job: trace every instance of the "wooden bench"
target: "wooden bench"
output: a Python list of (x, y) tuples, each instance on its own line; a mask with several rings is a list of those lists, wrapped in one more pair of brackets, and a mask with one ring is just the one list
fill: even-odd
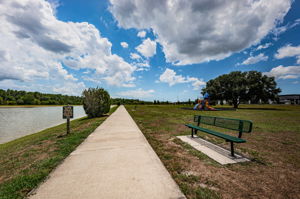
[[(198, 131), (200, 131), (213, 135), (226, 140), (226, 142), (230, 142), (231, 150), (231, 156), (234, 156), (234, 148), (233, 143), (244, 143), (247, 141), (241, 138), (243, 133), (250, 133), (252, 130), (252, 122), (248, 120), (244, 120), (228, 118), (218, 117), (207, 116), (195, 115), (194, 118), (194, 122), (197, 122), (197, 125), (189, 124), (184, 124), (188, 127), (191, 128), (191, 137), (193, 138), (195, 133), (196, 135)], [(238, 136), (236, 137), (212, 130), (206, 128), (200, 127), (200, 124), (204, 124), (218, 127), (231, 130), (238, 131)]]

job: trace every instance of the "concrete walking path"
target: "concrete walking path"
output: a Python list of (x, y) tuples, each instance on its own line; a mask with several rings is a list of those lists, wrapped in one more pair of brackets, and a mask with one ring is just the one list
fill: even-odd
[(124, 107), (120, 106), (117, 110), (98, 127), (77, 149), (68, 156), (62, 164), (51, 173), (49, 178), (31, 195), (30, 199), (107, 199), (123, 199), (127, 198), (134, 199), (153, 199), (157, 198), (166, 199), (170, 198), (174, 199), (185, 198), (178, 187), (165, 168), (158, 157), (149, 144), (142, 133)]

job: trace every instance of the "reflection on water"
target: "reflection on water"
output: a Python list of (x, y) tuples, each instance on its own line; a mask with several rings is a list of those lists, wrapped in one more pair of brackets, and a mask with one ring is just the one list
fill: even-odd
[[(66, 122), (66, 120), (62, 118), (62, 107), (35, 107), (33, 108), (0, 108), (0, 143), (4, 143), (26, 135), (34, 133), (53, 126)], [(86, 116), (86, 115), (82, 106), (74, 106), (74, 119)]]

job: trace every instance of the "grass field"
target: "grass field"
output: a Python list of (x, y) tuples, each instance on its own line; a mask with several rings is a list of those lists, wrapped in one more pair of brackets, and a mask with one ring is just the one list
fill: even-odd
[[(71, 134), (65, 136), (66, 130), (66, 124), (62, 124), (58, 126), (50, 128), (34, 134), (26, 136), (4, 144), (0, 144), (0, 199), (12, 199), (23, 198), (33, 189), (46, 178), (51, 171), (59, 164), (91, 133), (108, 117), (104, 117), (94, 118), (93, 119), (83, 118), (71, 121)], [(111, 113), (118, 107), (112, 107), (110, 113)]]
[[(286, 105), (241, 105), (239, 109), (235, 111), (196, 111), (179, 109), (183, 106), (165, 105), (140, 105), (136, 106), (125, 106), (138, 125), (170, 173), (188, 198), (294, 198), (300, 198), (300, 106)], [(193, 123), (193, 114), (198, 114), (252, 120), (254, 125), (253, 132), (249, 134), (243, 134), (243, 138), (248, 142), (235, 145), (236, 151), (251, 158), (252, 162), (222, 166), (178, 139), (174, 136), (181, 135), (190, 134), (190, 130), (183, 125), (186, 123)], [(202, 137), (223, 147), (229, 148), (229, 144), (218, 138), (202, 133), (198, 133)], [(234, 135), (234, 132), (226, 132), (229, 134)]]

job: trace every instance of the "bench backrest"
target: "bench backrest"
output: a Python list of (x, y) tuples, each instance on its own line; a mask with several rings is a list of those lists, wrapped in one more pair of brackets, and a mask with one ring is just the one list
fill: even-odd
[(219, 117), (207, 116), (195, 115), (194, 117), (194, 121), (198, 123), (198, 127), (201, 124), (203, 124), (215, 126), (223, 128), (232, 130), (239, 131), (240, 134), (244, 132), (249, 133), (252, 131), (252, 122), (248, 120), (244, 120), (228, 118)]

